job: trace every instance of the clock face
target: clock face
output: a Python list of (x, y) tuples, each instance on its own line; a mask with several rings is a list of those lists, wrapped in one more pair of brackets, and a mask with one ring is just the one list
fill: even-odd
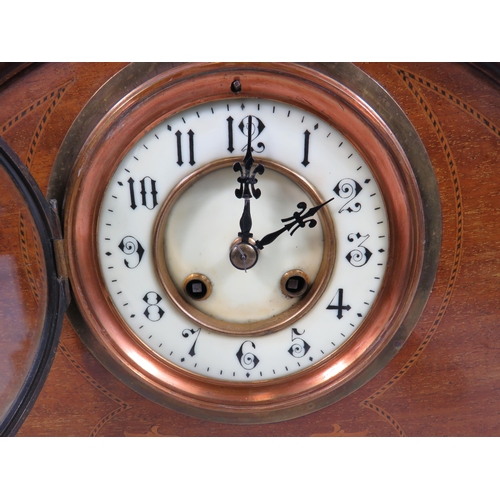
[[(194, 64), (172, 69), (131, 65), (93, 98), (68, 136), (73, 166), (66, 195), (65, 234), (68, 267), (78, 313), (74, 322), (85, 343), (106, 367), (136, 390), (160, 404), (199, 417), (232, 422), (268, 422), (296, 417), (319, 409), (358, 388), (386, 364), (409, 335), (433, 283), (422, 270), (427, 257), (429, 208), (433, 194), (423, 190), (419, 179), (433, 175), (430, 163), (419, 164), (425, 156), (408, 121), (391, 128), (369, 104), (346, 84), (360, 82), (373, 93), (383, 92), (350, 68), (319, 70), (288, 64)], [(404, 120), (384, 93), (382, 114)]]
[[(98, 253), (104, 283), (114, 306), (128, 329), (161, 358), (184, 370), (217, 380), (251, 382), (274, 379), (302, 371), (330, 356), (354, 334), (375, 303), (384, 278), (390, 241), (388, 220), (384, 200), (372, 171), (355, 147), (338, 131), (316, 115), (287, 103), (258, 98), (237, 98), (206, 103), (184, 110), (157, 125), (135, 143), (118, 165), (103, 194), (97, 230)], [(254, 161), (250, 174), (260, 165), (264, 167), (252, 187), (261, 190), (258, 197), (248, 190), (256, 264), (249, 268), (234, 266), (232, 251), (239, 257), (246, 249), (234, 249), (246, 200), (237, 196), (242, 174), (233, 164), (241, 165), (249, 147)], [(287, 229), (261, 250), (257, 245), (265, 236), (283, 228)], [(327, 202), (313, 215), (307, 216), (308, 210)]]

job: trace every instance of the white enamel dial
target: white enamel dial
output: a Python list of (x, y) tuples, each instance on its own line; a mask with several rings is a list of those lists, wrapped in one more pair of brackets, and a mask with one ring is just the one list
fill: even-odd
[[(358, 152), (345, 137), (317, 116), (289, 104), (261, 99), (235, 99), (213, 102), (189, 108), (157, 125), (133, 145), (118, 166), (104, 193), (98, 224), (97, 238), (102, 277), (114, 306), (131, 332), (161, 357), (180, 368), (204, 377), (237, 382), (255, 382), (283, 377), (308, 368), (331, 355), (356, 332), (374, 304), (383, 282), (389, 248), (389, 225), (384, 201), (372, 172)], [(329, 200), (312, 218), (317, 221), (316, 227), (293, 227), (260, 250), (257, 263), (251, 269), (241, 270), (232, 265), (229, 256), (231, 245), (238, 235), (244, 204), (235, 194), (240, 173), (233, 171), (233, 163), (243, 161), (249, 143), (248, 132), (249, 115), (253, 118), (250, 139), (256, 166), (260, 162), (266, 170), (255, 178), (262, 195), (250, 199), (253, 240), (257, 240), (284, 227), (282, 220), (293, 217), (299, 203), (306, 202), (307, 210)], [(171, 193), (180, 193), (168, 214), (163, 236), (165, 246), (164, 263), (175, 287), (186, 302), (202, 314), (230, 325), (250, 325), (248, 335), (224, 333), (203, 325), (174, 305), (159, 275), (159, 266), (153, 255), (153, 233), (163, 208)], [(283, 294), (279, 282), (286, 272), (298, 269), (305, 273), (312, 287), (319, 279), (325, 282), (324, 290), (311, 306), (283, 328), (270, 328), (268, 332), (252, 333), (251, 324), (261, 322), (272, 325), (273, 318), (286, 315), (292, 306), (299, 308), (305, 297), (291, 298)], [(207, 276), (213, 290), (205, 300), (191, 300), (183, 290), (184, 280), (192, 273)], [(334, 223), (334, 246), (325, 245), (325, 219)], [(334, 252), (334, 261), (326, 270), (321, 267), (325, 251)], [(181, 189), (182, 183), (196, 172), (201, 174)], [(220, 160), (228, 158), (228, 163), (220, 166)]]

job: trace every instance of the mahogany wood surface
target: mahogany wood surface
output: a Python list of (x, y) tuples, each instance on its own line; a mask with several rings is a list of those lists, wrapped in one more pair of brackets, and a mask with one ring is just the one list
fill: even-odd
[[(84, 346), (66, 317), (64, 321), (57, 355), (44, 387), (30, 414), (18, 432), (20, 436), (440, 436), (500, 436), (500, 348), (499, 335), (500, 255), (497, 248), (500, 217), (500, 184), (498, 171), (500, 156), (500, 85), (495, 81), (496, 73), (473, 65), (453, 63), (367, 63), (357, 65), (383, 86), (401, 106), (421, 137), (435, 170), (441, 198), (443, 225), (443, 239), (438, 271), (432, 293), (421, 317), (408, 340), (391, 362), (368, 383), (342, 400), (316, 413), (282, 423), (251, 425), (234, 425), (209, 422), (182, 415), (151, 402), (130, 389), (108, 372)], [(25, 163), (45, 193), (53, 163), (67, 131), (87, 100), (125, 64), (50, 63), (23, 67), (0, 86), (0, 133)]]

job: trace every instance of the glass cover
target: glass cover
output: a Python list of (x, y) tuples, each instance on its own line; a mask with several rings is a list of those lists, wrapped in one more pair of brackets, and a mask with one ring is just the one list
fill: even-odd
[(0, 220), (0, 422), (2, 422), (12, 407), (29, 376), (42, 339), (47, 303), (47, 274), (43, 250), (35, 223), (26, 201), (4, 166), (0, 164)]

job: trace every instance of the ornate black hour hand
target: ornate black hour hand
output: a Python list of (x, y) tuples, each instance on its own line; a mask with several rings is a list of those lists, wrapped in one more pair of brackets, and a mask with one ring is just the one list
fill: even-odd
[(246, 196), (244, 199), (244, 209), (240, 221), (240, 227), (241, 231), (238, 233), (238, 237), (232, 244), (229, 255), (230, 262), (238, 269), (246, 271), (255, 265), (258, 259), (258, 251), (252, 239), (253, 234), (251, 233), (252, 221), (250, 210), (250, 199)]
[(246, 155), (243, 161), (243, 165), (239, 162), (235, 162), (232, 169), (236, 172), (240, 172), (240, 176), (237, 179), (241, 186), (235, 190), (236, 197), (240, 199), (242, 198), (249, 199), (253, 197), (257, 199), (261, 196), (261, 190), (255, 187), (258, 181), (256, 177), (257, 174), (262, 175), (265, 169), (263, 165), (259, 163), (252, 171), (252, 168), (254, 161), (252, 154), (253, 149), (251, 145), (252, 139), (252, 116), (248, 115), (248, 139)]
[(307, 207), (307, 203), (303, 202), (298, 203), (297, 207), (301, 212), (294, 212), (293, 216), (280, 220), (285, 223), (289, 222), (280, 229), (263, 237), (261, 240), (256, 241), (255, 246), (260, 250), (274, 241), (282, 234), (286, 231), (289, 231), (292, 236), (298, 228), (309, 226), (311, 229), (317, 225), (317, 221), (312, 218), (320, 209), (335, 198), (332, 198), (321, 204), (311, 208), (304, 214)]

